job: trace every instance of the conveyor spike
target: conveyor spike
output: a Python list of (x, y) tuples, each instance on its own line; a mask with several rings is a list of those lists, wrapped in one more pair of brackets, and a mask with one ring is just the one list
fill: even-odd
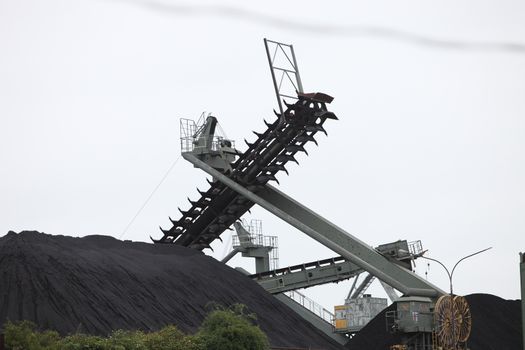
[(199, 200), (195, 201), (193, 201), (188, 198), (189, 203), (193, 206), (191, 207), (199, 208), (203, 210), (208, 204), (211, 201), (209, 200), (207, 195), (203, 195)]
[(339, 120), (337, 116), (333, 113), (329, 111), (320, 111), (313, 114), (317, 117), (325, 118), (328, 119)]
[(283, 99), (283, 101), (285, 105), (287, 108), (288, 109), (292, 109), (293, 106), (294, 108), (294, 104), (289, 104), (291, 103), (285, 102), (287, 101)]
[(305, 146), (293, 144), (285, 147), (286, 151), (289, 152), (294, 152), (292, 153), (300, 152), (304, 152), (307, 156), (308, 154), (308, 153), (304, 147)]
[(292, 161), (298, 164), (299, 164), (298, 162), (293, 155), (281, 154), (276, 157), (277, 162), (278, 161), (281, 162), (285, 162)]
[(314, 142), (318, 147), (318, 144), (314, 137), (311, 135), (305, 133), (303, 134), (298, 136), (296, 139), (297, 142), (305, 142), (310, 141)]
[(279, 182), (276, 177), (272, 174), (263, 174), (265, 175), (260, 175), (255, 179), (260, 183), (265, 183), (269, 181), (276, 181), (278, 184)]
[[(246, 141), (248, 148), (238, 159), (231, 164), (231, 173), (221, 173), (229, 178), (238, 182), (251, 191), (257, 192), (269, 181), (277, 181), (276, 174), (280, 171), (288, 172), (285, 165), (290, 161), (298, 163), (293, 154), (285, 154), (302, 151), (306, 143), (310, 141), (317, 143), (313, 137), (316, 132), (325, 130), (321, 125), (327, 118), (315, 116), (321, 111), (326, 111), (326, 105), (309, 99), (307, 96), (299, 96), (299, 100), (295, 104), (290, 104), (288, 109), (272, 123), (265, 121), (267, 129), (264, 133), (254, 132), (258, 139), (251, 143)], [(170, 233), (158, 241), (163, 243), (170, 242), (185, 246), (197, 246), (202, 235), (212, 233), (217, 237), (237, 219), (247, 212), (254, 203), (227, 187), (223, 183), (207, 179), (210, 188), (206, 192), (198, 190), (201, 198), (197, 201), (188, 200), (192, 206), (188, 211), (181, 211), (182, 217), (177, 221), (172, 221), (174, 227), (183, 229), (176, 238), (172, 239)], [(210, 244), (215, 238), (207, 236), (203, 243)], [(311, 132), (305, 131), (309, 127)]]
[(209, 249), (213, 251), (214, 251), (212, 247), (208, 244), (204, 243), (195, 243), (197, 244), (192, 244), (188, 247), (199, 250), (205, 249)]
[(323, 126), (318, 124), (313, 124), (315, 125), (307, 125), (305, 126), (305, 130), (310, 132), (311, 131), (320, 131), (326, 134), (327, 136), (327, 133)]
[(265, 170), (273, 173), (274, 172), (281, 171), (281, 170), (285, 172), (288, 176), (289, 174), (287, 170), (284, 166), (285, 165), (279, 164), (271, 164), (265, 168)]

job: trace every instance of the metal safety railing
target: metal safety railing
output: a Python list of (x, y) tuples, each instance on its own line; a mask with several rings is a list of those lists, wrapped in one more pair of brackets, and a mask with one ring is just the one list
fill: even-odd
[[(253, 246), (268, 247), (277, 248), (278, 246), (278, 237), (276, 236), (268, 236), (260, 234), (255, 235), (253, 234), (251, 235), (250, 236), (250, 240), (253, 245)], [(233, 235), (232, 238), (232, 245), (234, 248), (242, 245), (240, 239), (237, 235)]]
[[(305, 145), (311, 142), (316, 144), (315, 137), (318, 132), (326, 132), (322, 124), (328, 119), (337, 119), (336, 115), (326, 109), (327, 102), (316, 100), (308, 96), (299, 96), (299, 100), (294, 105), (288, 105), (283, 118), (279, 118), (272, 123), (266, 123), (268, 129), (262, 133), (256, 133), (257, 138), (253, 143), (247, 142), (248, 148), (231, 166), (231, 172), (227, 175), (230, 180), (237, 181), (242, 180), (244, 186), (249, 186), (252, 190), (262, 188), (270, 181), (277, 181), (276, 175), (282, 171), (287, 173), (286, 166), (289, 162), (297, 162), (295, 155), (302, 152), (306, 153)], [(253, 206), (253, 203), (218, 181), (210, 181), (210, 188), (206, 191), (199, 191), (201, 197), (197, 200), (190, 200), (191, 207), (187, 210), (181, 211), (182, 215), (178, 220), (171, 220), (173, 225), (169, 230), (162, 229), (163, 237), (153, 242), (160, 243), (173, 243), (201, 250), (209, 248), (211, 243)], [(198, 123), (181, 124), (181, 147), (183, 153), (195, 146), (194, 142), (199, 133)], [(206, 210), (212, 206), (214, 210)], [(193, 157), (197, 160), (198, 153)], [(196, 130), (192, 135), (195, 126)]]
[[(235, 149), (235, 141), (226, 138), (222, 136), (214, 136), (211, 140), (211, 145), (209, 145), (208, 139), (204, 137), (199, 138), (198, 134), (202, 125), (200, 121), (204, 119), (201, 115), (198, 122), (190, 119), (180, 118), (180, 137), (181, 153), (191, 152), (200, 148), (204, 150), (218, 151), (225, 145), (231, 148)], [(198, 142), (201, 146), (195, 146)]]
[(410, 254), (413, 255), (418, 255), (423, 252), (423, 250), (421, 240), (415, 240), (417, 241), (408, 242), (408, 246)]
[[(270, 271), (279, 269), (279, 261), (278, 236), (268, 236), (261, 234), (250, 234), (250, 241), (254, 247), (272, 247), (268, 254), (269, 259)], [(238, 235), (232, 235), (232, 245), (233, 249), (242, 247), (241, 240)]]
[(328, 323), (333, 324), (335, 318), (334, 314), (327, 310), (319, 304), (301, 293), (293, 290), (283, 293), (288, 297), (303, 307), (316, 315)]
[(182, 153), (189, 152), (193, 151), (194, 145), (194, 137), (196, 133), (197, 129), (197, 125), (194, 120), (181, 118), (179, 124), (180, 122), (180, 135), (181, 151)]

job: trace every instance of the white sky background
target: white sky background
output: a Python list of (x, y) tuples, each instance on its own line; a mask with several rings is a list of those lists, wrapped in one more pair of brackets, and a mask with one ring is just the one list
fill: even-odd
[[(454, 276), (456, 294), (489, 293), (506, 298), (519, 298), (518, 251), (525, 251), (525, 4), (520, 1), (378, 1), (362, 2), (266, 1), (252, 6), (238, 0), (215, 5), (212, 1), (172, 2), (82, 0), (76, 1), (0, 0), (0, 232), (28, 230), (77, 236), (104, 234), (118, 237), (179, 155), (179, 117), (196, 119), (204, 111), (213, 111), (222, 127), (243, 151), (243, 138), (254, 140), (251, 130), (264, 131), (263, 117), (271, 121), (276, 104), (262, 39), (266, 37), (294, 44), (305, 90), (326, 92), (336, 98), (330, 107), (341, 120), (326, 122), (328, 137), (318, 135), (319, 147), (309, 146), (310, 157), (299, 156), (300, 166), (289, 165), (290, 177), (280, 175), (281, 189), (369, 244), (376, 245), (402, 239), (421, 240), (429, 255), (451, 267), (460, 257), (489, 246), (494, 249), (461, 263)], [(188, 208), (186, 197), (197, 199), (196, 185), (205, 190), (205, 175), (181, 159), (122, 239), (149, 241), (149, 235), (160, 237), (159, 225), (169, 229), (168, 216), (179, 217), (177, 207)], [(263, 210), (255, 208), (251, 217), (264, 220), (265, 234), (279, 235), (281, 267), (336, 255)], [(388, 29), (451, 42), (488, 43), (517, 43), (523, 46), (445, 47), (394, 35), (377, 35), (352, 29), (369, 27)], [(307, 294), (328, 308), (343, 302), (350, 285), (348, 281), (306, 290)], [(449, 281), (441, 267), (431, 263), (428, 279), (447, 290)], [(228, 249), (216, 243), (214, 256), (221, 258)], [(253, 262), (234, 258), (232, 265), (252, 266)], [(417, 265), (421, 275), (427, 270), (424, 260)], [(378, 284), (369, 290), (381, 295)]]

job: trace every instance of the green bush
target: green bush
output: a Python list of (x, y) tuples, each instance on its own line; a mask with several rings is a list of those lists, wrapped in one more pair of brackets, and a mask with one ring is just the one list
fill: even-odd
[(4, 326), (6, 348), (9, 350), (44, 350), (53, 349), (53, 347), (59, 339), (59, 334), (54, 331), (36, 332), (36, 326), (34, 323), (27, 321), (21, 321), (15, 323), (8, 321)]
[(61, 338), (57, 332), (53, 331), (39, 332), (34, 323), (27, 321), (13, 323), (8, 321), (4, 327), (7, 350), (265, 350), (269, 348), (267, 337), (255, 323), (256, 319), (255, 315), (247, 313), (245, 307), (241, 305), (235, 305), (230, 308), (217, 307), (206, 316), (197, 335), (186, 335), (173, 325), (165, 327), (157, 332), (145, 333), (141, 331), (115, 331), (107, 338), (82, 334), (75, 334)]
[(202, 340), (205, 346), (206, 350), (221, 350), (225, 349), (232, 350), (264, 350), (269, 349), (269, 345), (267, 337), (255, 323), (256, 319), (255, 314), (247, 314), (245, 306), (237, 304), (228, 309), (217, 309), (208, 314), (202, 324), (198, 335)]
[(199, 341), (193, 336), (185, 335), (175, 326), (171, 325), (163, 328), (160, 331), (146, 334), (144, 343), (147, 349), (164, 350), (196, 350), (203, 349)]
[(110, 337), (106, 340), (108, 350), (149, 350), (144, 343), (145, 339), (145, 334), (140, 331), (131, 331), (117, 330), (112, 333)]
[[(107, 340), (101, 337), (82, 334), (76, 334), (65, 337), (56, 343), (54, 350), (105, 350), (109, 349), (107, 345)], [(27, 350), (33, 350), (32, 348)]]

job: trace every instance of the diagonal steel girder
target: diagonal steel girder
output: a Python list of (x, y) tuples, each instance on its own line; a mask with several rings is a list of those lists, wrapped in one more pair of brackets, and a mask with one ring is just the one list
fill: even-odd
[(322, 244), (406, 295), (417, 296), (435, 297), (445, 294), (441, 289), (406, 269), (390, 261), (367, 244), (325, 219), (308, 208), (275, 188), (267, 184), (260, 190), (253, 192), (206, 164), (190, 153), (184, 153), (183, 157), (188, 161), (223, 183), (249, 200), (259, 205)]

